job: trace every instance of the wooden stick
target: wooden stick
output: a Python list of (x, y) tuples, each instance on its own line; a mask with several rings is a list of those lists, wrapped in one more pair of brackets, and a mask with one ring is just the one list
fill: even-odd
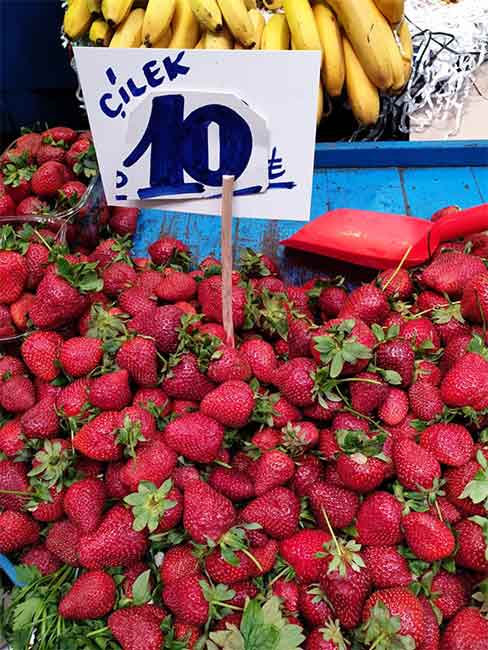
[(223, 326), (226, 334), (227, 344), (233, 347), (235, 346), (232, 304), (232, 268), (233, 264), (232, 241), (232, 208), (234, 184), (235, 178), (232, 176), (223, 175), (223, 184), (221, 214), (221, 235), (222, 265), (222, 292)]

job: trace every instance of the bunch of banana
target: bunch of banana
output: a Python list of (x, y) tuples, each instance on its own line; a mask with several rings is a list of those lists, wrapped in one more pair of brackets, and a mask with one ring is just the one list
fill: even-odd
[(318, 104), (319, 122), (325, 106), (331, 107), (330, 99), (346, 96), (357, 120), (362, 124), (372, 124), (379, 118), (381, 93), (397, 94), (404, 88), (411, 74), (413, 51), (408, 24), (404, 18), (404, 0), (70, 0), (64, 19), (64, 31), (72, 41), (87, 36), (94, 45), (123, 48), (130, 47), (261, 50), (319, 50), (322, 54), (322, 65)]

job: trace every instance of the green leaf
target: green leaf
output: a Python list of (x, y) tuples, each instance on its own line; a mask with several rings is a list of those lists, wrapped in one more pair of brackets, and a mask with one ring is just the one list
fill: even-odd
[(336, 352), (333, 357), (330, 368), (330, 377), (334, 378), (338, 377), (342, 371), (344, 364), (344, 360), (343, 356), (341, 352)]
[(132, 588), (133, 598), (134, 604), (138, 605), (146, 603), (150, 601), (151, 599), (150, 581), (151, 577), (151, 571), (150, 569), (140, 574), (136, 579), (133, 584)]
[(14, 614), (13, 630), (16, 631), (23, 629), (31, 625), (37, 612), (43, 608), (43, 599), (39, 597), (32, 597), (22, 602), (15, 607)]
[(394, 385), (399, 385), (403, 382), (402, 381), (401, 375), (397, 372), (393, 370), (386, 370), (381, 372), (382, 375), (389, 384)]
[(379, 324), (373, 323), (371, 327), (371, 329), (376, 338), (379, 342), (383, 342), (385, 339), (385, 333), (383, 329)]

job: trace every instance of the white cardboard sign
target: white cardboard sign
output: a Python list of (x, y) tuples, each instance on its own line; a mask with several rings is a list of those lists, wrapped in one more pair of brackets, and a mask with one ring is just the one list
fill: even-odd
[(112, 205), (132, 205), (201, 214), (220, 214), (220, 178), (227, 173), (237, 178), (233, 214), (238, 217), (309, 220), (310, 214), (315, 138), (317, 95), (320, 70), (320, 52), (300, 52), (132, 49), (128, 50), (75, 47), (76, 62), (96, 148), (107, 201)]

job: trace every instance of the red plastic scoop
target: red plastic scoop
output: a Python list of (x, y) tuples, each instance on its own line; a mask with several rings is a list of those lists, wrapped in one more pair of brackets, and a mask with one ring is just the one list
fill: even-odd
[(355, 264), (377, 269), (384, 269), (394, 267), (406, 256), (405, 266), (413, 266), (421, 264), (430, 258), (441, 242), (447, 241), (488, 229), (488, 203), (442, 216), (435, 222), (401, 215), (351, 209), (339, 209), (331, 211), (310, 222), (289, 238), (281, 242), (284, 246), (333, 258)]

